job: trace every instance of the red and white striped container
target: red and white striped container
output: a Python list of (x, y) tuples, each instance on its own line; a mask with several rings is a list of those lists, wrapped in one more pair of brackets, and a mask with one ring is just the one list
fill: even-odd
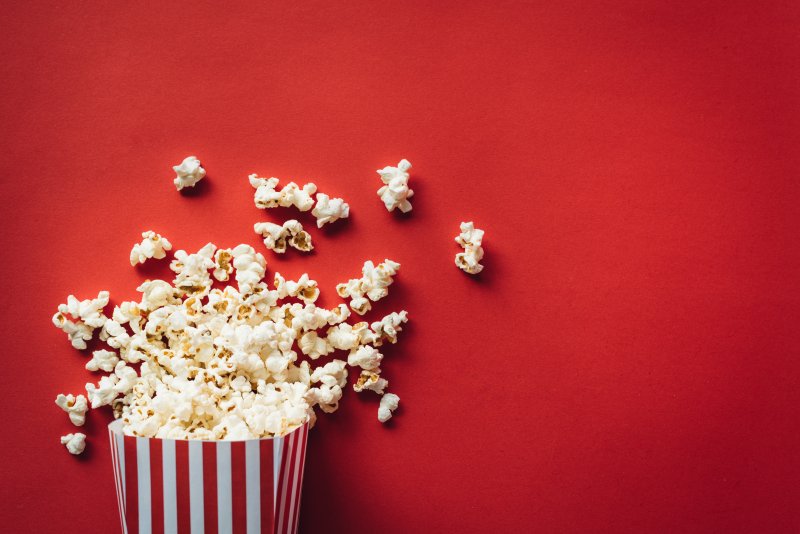
[(297, 532), (308, 428), (307, 423), (281, 438), (238, 441), (177, 440), (140, 438), (122, 435), (122, 420), (116, 420), (109, 427), (113, 465), (123, 534), (150, 533), (201, 533), (288, 534)]

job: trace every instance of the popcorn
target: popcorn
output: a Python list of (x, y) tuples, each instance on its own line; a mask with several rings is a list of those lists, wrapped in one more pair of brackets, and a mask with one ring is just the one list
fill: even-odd
[(382, 424), (392, 418), (393, 413), (398, 407), (400, 399), (397, 395), (390, 393), (386, 393), (381, 398), (378, 413), (378, 419)]
[(113, 371), (115, 366), (119, 359), (116, 353), (112, 351), (103, 349), (99, 350), (94, 350), (92, 358), (85, 366), (85, 368), (90, 371), (97, 371), (101, 370), (107, 372)]
[(380, 370), (379, 369), (375, 371), (371, 371), (363, 370), (353, 388), (357, 392), (361, 392), (365, 390), (371, 390), (381, 395), (383, 395), (385, 388), (388, 387), (388, 382), (386, 379), (379, 377)]
[(215, 279), (219, 281), (225, 281), (229, 280), (230, 275), (233, 271), (233, 267), (232, 263), (233, 257), (230, 249), (218, 249), (214, 256), (214, 269), (212, 273)]
[(319, 192), (316, 196), (316, 204), (311, 214), (317, 218), (317, 227), (320, 228), (325, 224), (334, 222), (339, 219), (349, 217), (349, 205), (340, 198), (335, 198), (331, 199), (328, 195)]
[[(267, 260), (250, 245), (242, 244), (230, 249), (219, 249), (210, 242), (195, 253), (177, 250), (169, 266), (175, 274), (174, 281), (146, 280), (138, 286), (141, 299), (117, 304), (108, 318), (103, 311), (109, 300), (108, 292), (100, 292), (95, 299), (80, 301), (71, 294), (55, 315), (52, 322), (67, 335), (73, 346), (84, 350), (97, 328), (99, 340), (109, 347), (95, 349), (86, 364), (87, 370), (107, 373), (86, 384), (86, 395), (58, 395), (56, 402), (76, 425), (84, 424), (86, 409), (109, 405), (115, 418), (122, 419), (125, 435), (174, 439), (230, 440), (283, 436), (303, 424), (316, 421), (316, 408), (327, 413), (337, 410), (347, 383), (348, 366), (360, 372), (355, 391), (371, 390), (383, 396), (389, 381), (380, 376), (383, 356), (376, 347), (396, 341), (407, 312), (392, 313), (378, 321), (348, 323), (352, 310), (359, 314), (367, 313), (372, 303), (386, 296), (400, 265), (388, 259), (377, 266), (367, 260), (359, 278), (337, 285), (337, 292), (351, 301), (328, 309), (316, 305), (320, 293), (317, 282), (306, 273), (292, 281), (275, 272), (273, 290), (265, 280)], [(278, 179), (251, 176), (249, 181), (256, 188), (255, 201), (258, 207), (291, 206), (314, 213), (318, 227), (349, 215), (349, 205), (319, 192), (314, 205), (315, 184), (300, 186), (291, 182), (278, 191)], [(306, 252), (313, 247), (310, 236), (296, 219), (281, 224), (257, 223), (253, 229), (264, 237), (266, 247), (281, 253), (289, 246)], [(172, 246), (167, 239), (149, 230), (131, 252), (131, 264), (165, 257)], [(188, 158), (181, 165), (182, 187), (193, 186), (205, 174), (196, 158)], [(85, 435), (71, 434), (61, 439), (73, 452), (83, 450)], [(347, 359), (330, 359), (335, 350), (347, 351)], [(230, 284), (214, 288), (214, 280)]]
[(469, 274), (478, 274), (483, 270), (483, 266), (479, 262), (483, 258), (484, 252), (481, 245), (484, 234), (483, 230), (474, 228), (474, 224), (471, 222), (462, 222), (460, 225), (461, 234), (455, 238), (456, 242), (465, 249), (464, 252), (456, 254), (455, 259), (456, 266)]
[(142, 264), (149, 258), (160, 259), (166, 257), (166, 251), (172, 250), (172, 245), (169, 240), (152, 231), (147, 231), (142, 233), (142, 242), (134, 245), (130, 254), (130, 260), (131, 266)]
[(400, 264), (391, 260), (387, 259), (376, 267), (372, 261), (366, 261), (362, 269), (362, 277), (358, 279), (350, 279), (347, 283), (337, 284), (336, 289), (338, 294), (343, 298), (351, 297), (350, 308), (361, 316), (371, 309), (371, 301), (377, 301), (388, 295), (388, 288), (393, 282), (393, 277), (399, 270)]
[(93, 328), (79, 321), (75, 322), (69, 321), (61, 312), (57, 312), (52, 319), (53, 324), (58, 328), (65, 332), (73, 347), (82, 350), (87, 348), (86, 342), (92, 338)]
[(91, 408), (95, 409), (101, 406), (108, 405), (117, 397), (118, 393), (115, 389), (115, 385), (120, 380), (117, 376), (112, 374), (101, 378), (96, 386), (91, 383), (86, 383), (86, 389)]
[(194, 187), (199, 181), (205, 177), (206, 173), (199, 160), (194, 156), (188, 156), (178, 165), (172, 167), (176, 173), (176, 177), (174, 183), (178, 191), (186, 187)]
[(298, 221), (293, 219), (287, 221), (280, 225), (269, 222), (254, 223), (254, 231), (264, 237), (264, 243), (267, 248), (277, 253), (284, 253), (288, 245), (298, 250), (307, 252), (313, 249), (311, 237), (308, 233), (303, 230), (303, 225)]
[(354, 367), (358, 366), (365, 370), (370, 371), (378, 369), (383, 358), (383, 355), (376, 349), (368, 345), (363, 345), (350, 352), (347, 362), (349, 365)]
[(411, 164), (403, 158), (396, 167), (388, 166), (377, 171), (384, 184), (377, 192), (388, 211), (392, 211), (398, 207), (402, 213), (406, 213), (412, 210), (412, 206), (408, 199), (412, 197), (415, 192), (408, 187), (409, 174), (407, 171), (411, 168)]
[(61, 444), (65, 445), (69, 452), (74, 455), (80, 455), (85, 449), (85, 443), (86, 435), (81, 433), (72, 433), (65, 435), (60, 438)]
[(61, 314), (68, 314), (74, 319), (78, 319), (89, 327), (94, 328), (102, 327), (106, 319), (102, 312), (104, 307), (109, 303), (109, 291), (102, 291), (98, 293), (97, 298), (80, 301), (72, 295), (68, 296), (67, 303), (59, 305), (58, 310)]
[(60, 393), (55, 400), (56, 405), (66, 412), (67, 412), (72, 423), (76, 426), (82, 426), (85, 422), (85, 415), (88, 408), (86, 396), (81, 395), (75, 396), (71, 394), (65, 395)]
[(266, 265), (266, 261), (263, 256), (248, 245), (241, 244), (234, 248), (231, 253), (233, 257), (233, 265), (236, 270), (236, 280), (238, 284), (240, 293), (245, 294), (252, 292), (255, 287), (263, 278), (265, 274)]
[(402, 324), (407, 322), (407, 312), (404, 310), (398, 313), (393, 312), (383, 318), (379, 321), (373, 322), (370, 326), (374, 338), (371, 342), (376, 346), (380, 346), (386, 341), (392, 344), (397, 343), (397, 334), (402, 331), (401, 323)]
[(305, 184), (302, 188), (293, 182), (289, 182), (281, 191), (275, 190), (279, 183), (279, 179), (273, 177), (268, 179), (262, 178), (255, 174), (251, 174), (248, 178), (251, 186), (255, 188), (254, 200), (256, 207), (260, 208), (289, 207), (293, 206), (304, 212), (310, 210), (314, 203), (312, 196), (317, 190), (316, 184), (311, 183)]
[(215, 263), (213, 259), (216, 248), (212, 243), (208, 243), (195, 254), (188, 254), (183, 250), (179, 250), (174, 254), (175, 258), (170, 264), (170, 269), (177, 274), (174, 282), (175, 288), (181, 292), (187, 294), (205, 294), (210, 287), (212, 283), (208, 270), (215, 267)]
[(328, 338), (320, 337), (316, 332), (312, 331), (304, 334), (299, 340), (298, 345), (302, 353), (312, 359), (315, 360), (321, 356), (325, 356), (334, 350)]

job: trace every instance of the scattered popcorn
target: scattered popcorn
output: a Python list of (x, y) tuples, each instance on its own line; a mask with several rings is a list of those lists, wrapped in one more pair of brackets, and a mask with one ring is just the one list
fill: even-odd
[(343, 298), (351, 297), (350, 308), (359, 315), (363, 315), (371, 309), (371, 301), (377, 301), (388, 295), (388, 288), (393, 282), (393, 276), (398, 272), (400, 264), (391, 260), (387, 259), (376, 267), (372, 261), (366, 261), (362, 269), (362, 277), (358, 279), (352, 279), (336, 286), (337, 293)]
[(182, 161), (180, 165), (173, 166), (173, 170), (177, 173), (174, 183), (178, 191), (186, 187), (194, 187), (199, 181), (205, 177), (206, 173), (199, 160), (194, 156), (189, 156)]
[(295, 207), (299, 210), (304, 212), (310, 210), (314, 203), (312, 196), (317, 190), (316, 184), (309, 183), (301, 187), (291, 181), (279, 191), (275, 189), (279, 185), (279, 180), (273, 177), (268, 179), (260, 177), (256, 174), (252, 174), (248, 177), (251, 186), (255, 188), (254, 200), (256, 207), (263, 209), (267, 208), (282, 207)]
[[(118, 303), (109, 319), (101, 314), (109, 296), (103, 291), (97, 299), (80, 302), (72, 296), (62, 308), (66, 314), (100, 327), (100, 339), (116, 350), (95, 349), (86, 369), (107, 372), (95, 383), (86, 383), (86, 397), (59, 396), (57, 403), (79, 421), (89, 403), (94, 408), (110, 405), (115, 416), (124, 420), (123, 430), (128, 435), (177, 439), (247, 439), (285, 434), (307, 421), (315, 421), (314, 407), (328, 413), (336, 410), (347, 382), (347, 366), (368, 370), (377, 377), (366, 377), (357, 387), (382, 392), (389, 382), (379, 377), (382, 354), (372, 346), (394, 338), (406, 316), (404, 311), (375, 322), (372, 327), (366, 322), (347, 324), (351, 311), (344, 303), (328, 310), (314, 305), (319, 295), (318, 284), (305, 273), (296, 282), (275, 273), (273, 290), (264, 281), (267, 261), (249, 245), (240, 245), (228, 251), (209, 244), (193, 255), (179, 250), (170, 266), (176, 275), (173, 285), (163, 280), (147, 280), (139, 286), (141, 301)], [(386, 293), (385, 288), (399, 265), (388, 261), (376, 267), (367, 262), (362, 290), (376, 298)], [(297, 361), (300, 353), (315, 361), (329, 356), (336, 350), (349, 351), (348, 361), (333, 359), (313, 369), (307, 361)], [(221, 277), (234, 278), (237, 284), (212, 289), (210, 271)], [(280, 303), (289, 297), (301, 302)], [(138, 371), (131, 364), (141, 363)]]
[(412, 197), (415, 192), (408, 187), (409, 174), (407, 171), (411, 168), (411, 164), (403, 158), (396, 167), (389, 166), (377, 171), (384, 184), (377, 192), (388, 211), (392, 211), (398, 207), (402, 213), (406, 213), (412, 210), (412, 206), (408, 199)]
[[(138, 286), (140, 299), (118, 303), (108, 318), (103, 312), (109, 301), (109, 292), (101, 291), (96, 298), (80, 301), (71, 294), (53, 317), (53, 324), (66, 333), (73, 346), (84, 350), (98, 328), (100, 341), (109, 347), (94, 349), (85, 369), (105, 373), (95, 382), (86, 383), (86, 395), (58, 395), (56, 403), (76, 425), (84, 425), (86, 410), (109, 405), (115, 418), (121, 418), (125, 435), (173, 439), (230, 440), (283, 436), (304, 423), (316, 421), (315, 408), (329, 414), (337, 409), (347, 383), (348, 366), (360, 372), (355, 391), (373, 390), (382, 396), (379, 420), (387, 421), (399, 400), (395, 394), (384, 394), (389, 382), (380, 376), (383, 356), (376, 347), (395, 342), (408, 313), (394, 312), (373, 323), (363, 321), (350, 324), (351, 310), (360, 315), (370, 310), (372, 302), (385, 298), (400, 265), (388, 259), (377, 265), (365, 261), (361, 277), (337, 286), (337, 292), (351, 302), (328, 309), (317, 306), (319, 286), (307, 273), (292, 281), (275, 272), (272, 287), (265, 281), (267, 260), (249, 244), (222, 250), (210, 242), (195, 253), (177, 250), (169, 266), (175, 274), (174, 281), (146, 280)], [(300, 187), (291, 181), (278, 191), (278, 179), (249, 176), (257, 207), (293, 206), (302, 211), (312, 210), (319, 227), (349, 215), (349, 206), (342, 200), (317, 192), (314, 183)], [(296, 219), (279, 225), (265, 222), (253, 225), (270, 249), (282, 254), (288, 246), (307, 252), (313, 248), (310, 236)], [(130, 260), (132, 265), (165, 257), (173, 244), (153, 231), (142, 233), (143, 241), (132, 248)], [(177, 189), (192, 186), (206, 174), (195, 157), (191, 157), (175, 168)], [(81, 453), (86, 443), (84, 434), (62, 436), (62, 441), (73, 454)], [(390, 181), (401, 178), (410, 165), (403, 159)], [(411, 190), (394, 200), (403, 211)], [(337, 351), (346, 351), (347, 360), (330, 358)], [(229, 285), (215, 287), (215, 280)]]
[(378, 413), (378, 419), (382, 424), (392, 418), (393, 413), (398, 407), (400, 399), (397, 395), (390, 393), (386, 393), (381, 398)]
[(66, 412), (67, 412), (72, 423), (76, 426), (82, 426), (85, 422), (85, 416), (88, 406), (86, 397), (82, 395), (75, 396), (71, 394), (65, 395), (60, 393), (55, 400), (56, 405)]
[(215, 279), (219, 281), (228, 281), (231, 273), (233, 272), (233, 267), (232, 263), (233, 257), (230, 249), (218, 249), (214, 256), (215, 267), (212, 273)]
[[(53, 316), (52, 321), (55, 326), (65, 332), (74, 348), (82, 350), (87, 348), (86, 341), (91, 340), (94, 329), (103, 327), (107, 317), (102, 313), (109, 300), (109, 292), (101, 291), (96, 299), (89, 299), (81, 301), (69, 294), (66, 304), (59, 305), (57, 313)], [(67, 316), (67, 314), (77, 321), (70, 321)]]
[(71, 433), (61, 437), (60, 440), (62, 444), (66, 446), (67, 450), (74, 455), (80, 455), (85, 449), (85, 443), (86, 435), (81, 433)]
[(307, 232), (303, 230), (303, 225), (298, 221), (293, 219), (287, 221), (280, 225), (269, 222), (263, 222), (255, 223), (254, 227), (254, 231), (264, 237), (264, 243), (267, 248), (277, 253), (284, 253), (288, 245), (298, 250), (306, 252), (313, 249), (311, 237)]
[(316, 204), (311, 214), (317, 218), (317, 227), (320, 228), (325, 224), (334, 222), (339, 219), (349, 217), (349, 205), (340, 198), (335, 198), (331, 199), (328, 195), (319, 192), (316, 196)]
[(262, 254), (256, 252), (250, 245), (241, 244), (234, 248), (231, 253), (233, 257), (233, 265), (236, 270), (236, 280), (241, 294), (247, 294), (253, 291), (257, 283), (261, 281), (265, 275), (266, 261)]
[(383, 396), (386, 387), (388, 387), (388, 381), (379, 375), (380, 370), (379, 369), (375, 371), (371, 371), (363, 370), (353, 388), (357, 392), (361, 392), (365, 390), (371, 390)]
[(470, 274), (478, 274), (483, 270), (483, 266), (479, 262), (483, 258), (484, 252), (481, 245), (484, 234), (483, 230), (474, 228), (473, 222), (463, 222), (460, 224), (461, 234), (455, 238), (456, 242), (465, 249), (464, 252), (456, 254), (455, 259), (455, 264), (464, 271)]
[(402, 331), (401, 325), (407, 322), (407, 312), (404, 310), (400, 312), (393, 312), (383, 318), (379, 321), (374, 322), (369, 326), (375, 338), (369, 341), (374, 345), (379, 347), (386, 341), (394, 345), (397, 341), (397, 334)]
[(116, 353), (112, 351), (103, 349), (99, 350), (94, 350), (92, 358), (85, 366), (85, 368), (90, 371), (97, 371), (101, 370), (107, 372), (113, 371), (116, 364), (119, 360)]
[(144, 263), (148, 258), (161, 259), (166, 256), (166, 251), (172, 250), (172, 246), (169, 240), (152, 231), (147, 231), (142, 234), (143, 241), (134, 245), (130, 254), (130, 260), (131, 266)]
[(350, 352), (347, 363), (351, 366), (356, 367), (356, 366), (368, 371), (372, 371), (378, 369), (383, 358), (383, 355), (376, 349), (368, 345), (362, 345)]

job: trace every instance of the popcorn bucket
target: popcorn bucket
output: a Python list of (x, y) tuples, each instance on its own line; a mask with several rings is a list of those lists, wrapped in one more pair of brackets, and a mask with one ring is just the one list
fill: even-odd
[(149, 533), (264, 533), (285, 534), (297, 532), (308, 428), (307, 423), (281, 438), (226, 441), (177, 440), (132, 437), (122, 434), (122, 421), (118, 420), (108, 425), (122, 534)]

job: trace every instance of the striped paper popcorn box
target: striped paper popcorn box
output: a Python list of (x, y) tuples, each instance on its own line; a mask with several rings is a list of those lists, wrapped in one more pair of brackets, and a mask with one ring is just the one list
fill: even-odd
[(121, 419), (109, 424), (109, 432), (122, 532), (126, 534), (143, 533), (271, 533), (280, 534), (297, 532), (308, 429), (307, 423), (281, 438), (235, 441), (176, 440), (132, 437), (123, 434)]

